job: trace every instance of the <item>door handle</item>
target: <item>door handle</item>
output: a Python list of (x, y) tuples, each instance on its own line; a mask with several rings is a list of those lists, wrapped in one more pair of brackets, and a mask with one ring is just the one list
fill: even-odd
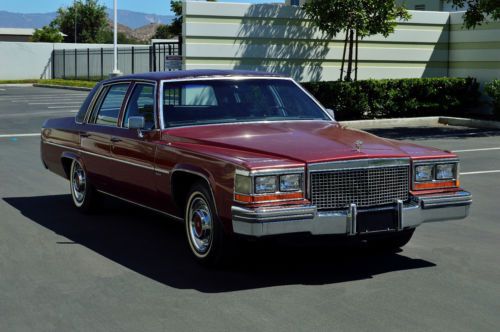
[(115, 142), (121, 142), (122, 140), (120, 138), (116, 137), (111, 137), (111, 142), (117, 143)]

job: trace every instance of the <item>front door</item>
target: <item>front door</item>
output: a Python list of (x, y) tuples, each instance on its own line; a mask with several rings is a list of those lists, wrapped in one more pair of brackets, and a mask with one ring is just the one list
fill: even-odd
[[(115, 166), (112, 171), (113, 187), (117, 196), (151, 207), (155, 207), (156, 193), (156, 189), (154, 165), (155, 151), (156, 147), (155, 142), (160, 139), (161, 133), (156, 122), (155, 109), (155, 85), (151, 83), (141, 83), (134, 84), (131, 90), (126, 107), (125, 107), (120, 125), (114, 132), (111, 138), (111, 154), (115, 162)], [(128, 128), (128, 119), (133, 116), (140, 116), (144, 118), (146, 127), (142, 130), (132, 129)]]

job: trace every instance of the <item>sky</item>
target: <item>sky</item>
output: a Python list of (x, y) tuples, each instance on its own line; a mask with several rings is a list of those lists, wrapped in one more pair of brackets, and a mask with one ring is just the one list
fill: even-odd
[[(71, 0), (0, 0), (0, 10), (21, 13), (44, 13), (56, 11), (59, 7), (67, 6), (74, 2)], [(118, 0), (118, 8), (140, 12), (162, 15), (171, 15), (170, 8), (170, 0)], [(218, 0), (218, 2), (258, 3), (284, 2), (284, 0)], [(113, 0), (100, 0), (98, 1), (111, 9), (113, 6)]]

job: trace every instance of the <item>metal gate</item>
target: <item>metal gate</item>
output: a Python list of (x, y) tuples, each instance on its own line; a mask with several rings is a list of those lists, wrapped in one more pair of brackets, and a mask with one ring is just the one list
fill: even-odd
[[(113, 69), (113, 48), (102, 48), (71, 49), (66, 49), (54, 50), (52, 53), (52, 78), (97, 80), (103, 80)], [(124, 74), (129, 74), (156, 71), (168, 71), (175, 70), (175, 64), (179, 65), (182, 61), (182, 43), (180, 39), (179, 41), (163, 42), (157, 42), (149, 46), (118, 47), (118, 69)]]
[(169, 63), (169, 57), (182, 56), (182, 42), (180, 38), (178, 42), (157, 42), (153, 43), (152, 48), (152, 71), (170, 71), (175, 69), (168, 68), (167, 64)]

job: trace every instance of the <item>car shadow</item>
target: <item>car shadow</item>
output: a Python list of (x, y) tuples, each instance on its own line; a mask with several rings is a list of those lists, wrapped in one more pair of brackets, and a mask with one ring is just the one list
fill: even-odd
[(382, 128), (366, 129), (366, 131), (381, 137), (399, 140), (412, 140), (416, 141), (420, 140), (441, 139), (439, 138), (448, 139), (458, 139), (480, 137), (491, 137), (500, 136), (500, 130), (492, 129), (486, 129), (452, 126), (433, 126), (431, 127), (402, 127)]
[(349, 247), (334, 245), (328, 238), (300, 241), (263, 241), (244, 245), (233, 264), (223, 269), (211, 269), (203, 268), (193, 260), (186, 243), (182, 224), (150, 211), (111, 199), (105, 198), (102, 211), (93, 215), (82, 215), (73, 208), (70, 195), (54, 195), (52, 196), (22, 197), (3, 198), (7, 203), (18, 210), (28, 219), (68, 239), (56, 242), (55, 245), (80, 244), (115, 262), (147, 277), (169, 286), (181, 289), (192, 289), (208, 293), (216, 293), (294, 284), (316, 285), (337, 283), (371, 278), (376, 275), (396, 271), (432, 267), (436, 264), (420, 259), (414, 259), (398, 254), (388, 254), (374, 253)]

